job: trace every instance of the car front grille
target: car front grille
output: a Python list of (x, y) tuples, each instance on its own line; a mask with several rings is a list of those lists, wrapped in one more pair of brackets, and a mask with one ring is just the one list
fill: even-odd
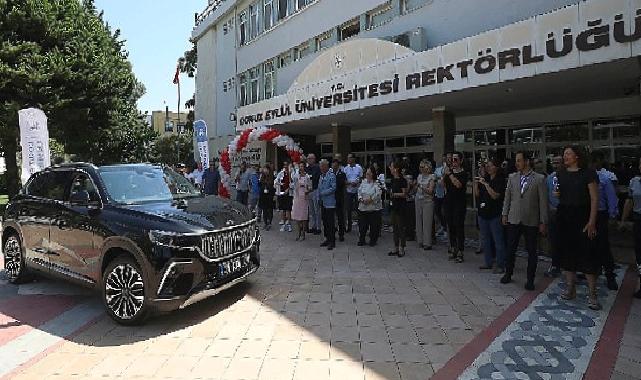
[(226, 257), (233, 254), (247, 250), (252, 246), (256, 238), (256, 221), (239, 226), (239, 227), (208, 233), (202, 237), (202, 253), (205, 258), (209, 260), (215, 260)]

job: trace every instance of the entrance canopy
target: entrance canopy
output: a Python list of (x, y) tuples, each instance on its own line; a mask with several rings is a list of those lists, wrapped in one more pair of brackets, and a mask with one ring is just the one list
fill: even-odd
[(296, 133), (305, 134), (308, 126), (311, 134), (323, 133), (316, 127), (329, 126), (327, 122), (367, 127), (399, 124), (428, 119), (431, 108), (445, 106), (458, 115), (474, 115), (630, 96), (638, 91), (640, 72), (637, 58), (641, 53), (641, 2), (634, 0), (590, 0), (423, 52), (414, 52), (390, 42), (367, 39), (349, 41), (327, 50), (306, 68), (286, 94), (240, 108), (237, 115), (237, 131), (264, 125), (276, 125), (285, 130), (296, 127)]

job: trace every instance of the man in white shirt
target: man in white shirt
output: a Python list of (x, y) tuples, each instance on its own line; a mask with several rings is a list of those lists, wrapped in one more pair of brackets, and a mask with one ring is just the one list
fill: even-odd
[(195, 167), (193, 171), (189, 174), (187, 178), (193, 182), (199, 189), (202, 187), (202, 182), (203, 174), (204, 172), (202, 163), (198, 162)]
[(363, 175), (363, 170), (361, 166), (356, 163), (355, 158), (353, 154), (348, 154), (348, 165), (343, 168), (347, 180), (346, 185), (346, 203), (345, 203), (347, 214), (347, 227), (346, 232), (348, 233), (352, 231), (353, 217), (353, 212), (357, 209), (358, 203), (358, 191)]

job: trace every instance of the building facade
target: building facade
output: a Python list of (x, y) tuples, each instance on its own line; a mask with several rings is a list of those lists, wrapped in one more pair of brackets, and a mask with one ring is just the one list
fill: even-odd
[(239, 131), (262, 125), (274, 126), (300, 138), (305, 149), (329, 157), (337, 153), (355, 152), (361, 162), (386, 163), (406, 154), (415, 162), (424, 157), (437, 158), (446, 150), (456, 149), (465, 153), (467, 165), (488, 157), (507, 158), (522, 149), (546, 158), (559, 153), (564, 145), (574, 142), (604, 152), (611, 162), (631, 163), (638, 159), (641, 142), (640, 114), (641, 42), (641, 0), (545, 0), (476, 2), (463, 0), (213, 0), (198, 18), (192, 36), (197, 44), (199, 56), (196, 84), (196, 118), (207, 121), (211, 152), (222, 150)]
[(161, 136), (165, 136), (179, 133), (179, 131), (184, 131), (184, 128), (187, 121), (188, 113), (177, 113), (166, 110), (164, 111), (152, 111), (148, 118), (151, 127)]

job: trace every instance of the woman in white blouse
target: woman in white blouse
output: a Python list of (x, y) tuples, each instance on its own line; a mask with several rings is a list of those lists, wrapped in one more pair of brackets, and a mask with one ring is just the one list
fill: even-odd
[(432, 171), (432, 165), (430, 161), (426, 160), (422, 160), (419, 167), (420, 171), (414, 186), (416, 191), (415, 200), (415, 205), (416, 235), (419, 246), (425, 250), (431, 250), (433, 242), (432, 239), (432, 232), (434, 213), (434, 204), (433, 199), (436, 181), (436, 178)]
[(382, 201), (381, 197), (382, 191), (376, 177), (375, 170), (371, 167), (366, 170), (365, 179), (361, 184), (358, 190), (359, 229), (359, 239), (358, 246), (365, 246), (365, 239), (368, 229), (370, 239), (369, 246), (376, 246), (379, 235), (381, 224), (381, 219)]

